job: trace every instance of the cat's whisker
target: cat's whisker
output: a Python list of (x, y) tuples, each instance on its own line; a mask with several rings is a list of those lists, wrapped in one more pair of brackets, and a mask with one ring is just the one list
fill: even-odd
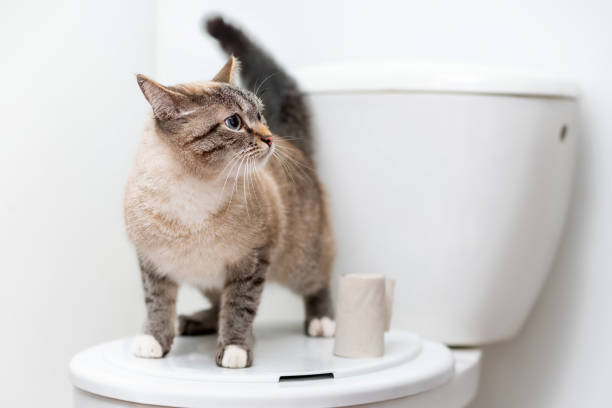
[(257, 96), (257, 91), (259, 88), (259, 86), (257, 85), (259, 81), (259, 79), (256, 79), (254, 85), (252, 89), (256, 89), (257, 90), (253, 93)]
[(246, 160), (245, 165), (243, 172), (243, 192), (245, 204), (246, 205), (247, 217), (250, 218), (250, 217), (247, 194), (246, 190), (246, 186), (247, 172), (249, 160), (249, 156), (245, 156)]
[(245, 185), (243, 192), (244, 190), (246, 195), (247, 193), (249, 197), (251, 196), (251, 192), (249, 183), (250, 171), (250, 165), (251, 155), (248, 155), (246, 161), (244, 174), (243, 185)]
[(311, 176), (307, 170), (312, 170), (310, 167), (302, 163), (294, 158), (289, 154), (281, 149), (278, 149), (279, 156), (284, 158), (287, 165), (291, 166), (296, 172), (296, 173), (309, 181), (313, 181)]
[(309, 170), (314, 171), (314, 169), (310, 166), (302, 161), (299, 160), (292, 156), (292, 154), (295, 148), (291, 147), (276, 145), (278, 146), (276, 146), (280, 153), (284, 154), (285, 155), (291, 160), (302, 167), (303, 167)]
[(248, 179), (249, 191), (252, 191), (252, 194), (257, 202), (258, 206), (259, 204), (259, 200), (257, 196), (257, 191), (254, 185), (253, 184), (253, 177), (254, 179), (256, 173), (255, 166), (255, 160), (252, 155), (251, 155), (248, 160), (249, 173), (248, 174), (249, 178)]
[(300, 140), (300, 138), (295, 137), (283, 136), (279, 136), (277, 137), (286, 141), (293, 141)]
[(310, 166), (298, 160), (291, 156), (291, 154), (279, 148), (279, 155), (287, 159), (288, 163), (292, 165), (299, 173), (309, 178), (314, 171)]
[[(254, 174), (254, 179), (256, 184), (261, 188), (261, 177), (258, 171), (255, 168)], [(255, 167), (255, 163), (254, 166)]]
[(287, 166), (284, 159), (275, 151), (274, 153), (273, 151), (273, 156), (276, 158), (280, 165), (283, 171), (286, 175), (289, 181), (292, 183), (293, 187), (295, 187), (296, 183), (290, 170)]
[[(231, 203), (234, 194), (238, 189), (238, 179), (241, 174), (241, 169), (243, 178), (248, 177), (249, 171), (247, 168), (249, 158), (252, 157), (257, 149), (256, 147), (249, 147), (251, 148), (244, 149), (236, 153), (225, 166), (224, 169), (229, 168), (223, 185), (220, 193), (219, 194), (219, 202), (223, 197), (223, 195), (228, 179), (234, 175), (234, 182), (232, 188), (232, 193), (228, 202), (228, 208)], [(245, 197), (245, 202), (247, 206), (247, 213), (248, 211), (248, 197)], [(243, 189), (246, 196), (246, 190), (244, 187), (244, 180), (243, 183)]]
[(247, 155), (255, 149), (254, 147), (250, 147), (250, 148), (243, 149), (237, 152), (232, 156), (228, 162), (220, 172), (221, 173), (223, 173), (232, 163), (232, 161), (236, 160), (240, 160), (240, 155)]
[(234, 154), (230, 159), (228, 162), (220, 172), (221, 175), (224, 172), (234, 159), (238, 158), (239, 155), (245, 153), (246, 153), (247, 150), (246, 149), (242, 149)]
[(253, 160), (253, 170), (254, 168), (253, 174), (251, 179), (255, 196), (257, 201), (258, 206), (261, 206), (260, 198), (259, 196), (259, 192), (261, 188), (261, 183), (259, 178), (259, 174), (257, 169), (255, 160)]
[(257, 167), (256, 159), (255, 158), (255, 154), (252, 153), (250, 163), (251, 171), (249, 179), (253, 192), (255, 198), (258, 206), (262, 204), (259, 199), (258, 190), (261, 186), (260, 176)]
[(225, 171), (231, 163), (233, 163), (231, 167), (228, 169), (226, 177), (221, 190), (218, 197), (217, 201), (217, 205), (219, 205), (219, 203), (223, 197), (223, 194), (228, 180), (231, 175), (234, 168), (238, 163), (240, 158), (239, 156), (245, 152), (245, 150), (244, 149), (234, 154), (234, 155), (226, 165), (222, 171), (221, 174)]
[[(277, 73), (271, 73), (263, 80), (261, 82), (255, 91), (255, 95), (259, 97), (258, 94), (258, 93), (260, 89), (265, 83), (268, 80)], [(265, 89), (264, 90), (265, 92)]]
[[(227, 170), (228, 177), (230, 173), (231, 175), (231, 171), (234, 166), (238, 161), (239, 159), (239, 155), (243, 152), (241, 151), (233, 155), (228, 162), (224, 167), (219, 173), (222, 177), (226, 170)], [(227, 181), (227, 176), (226, 179)]]
[(240, 170), (245, 159), (245, 156), (242, 156), (240, 163), (236, 171), (236, 175), (234, 179), (234, 183), (233, 185), (232, 192), (227, 208), (228, 206), (228, 209), (231, 204), (234, 194), (237, 189), (238, 183), (238, 178), (240, 174)]
[(228, 170), (222, 187), (221, 190), (218, 195), (217, 201), (217, 205), (219, 204), (223, 197), (223, 196), (227, 182), (232, 173), (232, 171), (237, 164), (239, 160), (238, 158), (234, 158), (236, 159), (232, 159), (232, 165)]

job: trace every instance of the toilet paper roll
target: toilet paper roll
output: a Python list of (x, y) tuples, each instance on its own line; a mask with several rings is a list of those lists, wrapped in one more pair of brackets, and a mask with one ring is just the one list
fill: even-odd
[(390, 326), (392, 314), (392, 307), (394, 295), (395, 280), (386, 277), (385, 282), (385, 313), (386, 315), (385, 332), (390, 330)]
[(344, 357), (377, 357), (384, 355), (384, 334), (387, 318), (385, 303), (385, 277), (381, 275), (346, 274), (340, 277), (338, 285), (334, 354)]

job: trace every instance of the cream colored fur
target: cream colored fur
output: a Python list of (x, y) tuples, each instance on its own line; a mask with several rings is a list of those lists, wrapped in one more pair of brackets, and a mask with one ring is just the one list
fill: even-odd
[[(210, 220), (227, 201), (232, 192), (230, 182), (221, 194), (222, 180), (206, 181), (187, 173), (175, 157), (171, 147), (159, 138), (151, 123), (145, 130), (140, 148), (137, 153), (136, 162), (126, 189), (126, 213), (128, 233), (140, 254), (155, 264), (161, 274), (166, 274), (179, 283), (189, 283), (202, 288), (211, 287), (222, 287), (225, 276), (225, 265), (239, 261), (241, 255), (231, 246), (224, 245), (210, 229)], [(235, 192), (232, 200), (241, 201)]]
[[(173, 150), (155, 131), (152, 121), (145, 129), (132, 171), (126, 188), (125, 211), (127, 231), (139, 254), (156, 265), (160, 274), (167, 275), (178, 283), (188, 283), (203, 289), (212, 287), (221, 288), (224, 282), (226, 266), (238, 262), (252, 247), (252, 240), (264, 226), (275, 231), (276, 239), (282, 241), (287, 222), (280, 193), (286, 180), (276, 174), (282, 172), (273, 165), (260, 165), (257, 171), (257, 182), (251, 180), (250, 184), (243, 182), (244, 166), (237, 175), (237, 167), (228, 175), (226, 171), (214, 180), (202, 179), (187, 172)], [(291, 242), (279, 242), (272, 252), (273, 263), (269, 277), (284, 282), (291, 267), (286, 270), (282, 265), (284, 244), (292, 246)], [(323, 276), (316, 281), (325, 281), (329, 276)]]

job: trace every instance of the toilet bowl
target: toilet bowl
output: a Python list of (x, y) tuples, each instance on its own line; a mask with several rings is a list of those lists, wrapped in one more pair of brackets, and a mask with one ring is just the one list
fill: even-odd
[(405, 61), (378, 61), (312, 67), (298, 72), (297, 77), (311, 105), (317, 141), (317, 167), (330, 195), (337, 246), (336, 273), (382, 273), (396, 281), (392, 330), (385, 335), (385, 356), (372, 359), (347, 359), (332, 355), (333, 340), (304, 337), (298, 323), (256, 324), (256, 357), (253, 367), (241, 370), (219, 369), (213, 362), (214, 336), (178, 338), (170, 354), (161, 360), (137, 359), (130, 354), (128, 338), (86, 349), (73, 358), (70, 368), (76, 407), (242, 407), (354, 407), (466, 407), (477, 392), (481, 353), (478, 346), (513, 338), (525, 322), (551, 267), (558, 246), (569, 201), (577, 140), (576, 91), (573, 83), (484, 67)]

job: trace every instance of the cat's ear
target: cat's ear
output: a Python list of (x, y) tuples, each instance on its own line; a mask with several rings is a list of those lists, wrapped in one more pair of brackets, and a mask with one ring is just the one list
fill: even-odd
[(213, 79), (213, 81), (226, 83), (235, 84), (237, 79), (239, 75), (239, 62), (232, 54), (229, 59), (226, 63), (216, 75)]
[(186, 96), (167, 88), (153, 80), (141, 74), (137, 74), (137, 82), (145, 97), (151, 106), (155, 117), (161, 120), (169, 120), (177, 118), (181, 116), (187, 111), (191, 109), (190, 102)]

